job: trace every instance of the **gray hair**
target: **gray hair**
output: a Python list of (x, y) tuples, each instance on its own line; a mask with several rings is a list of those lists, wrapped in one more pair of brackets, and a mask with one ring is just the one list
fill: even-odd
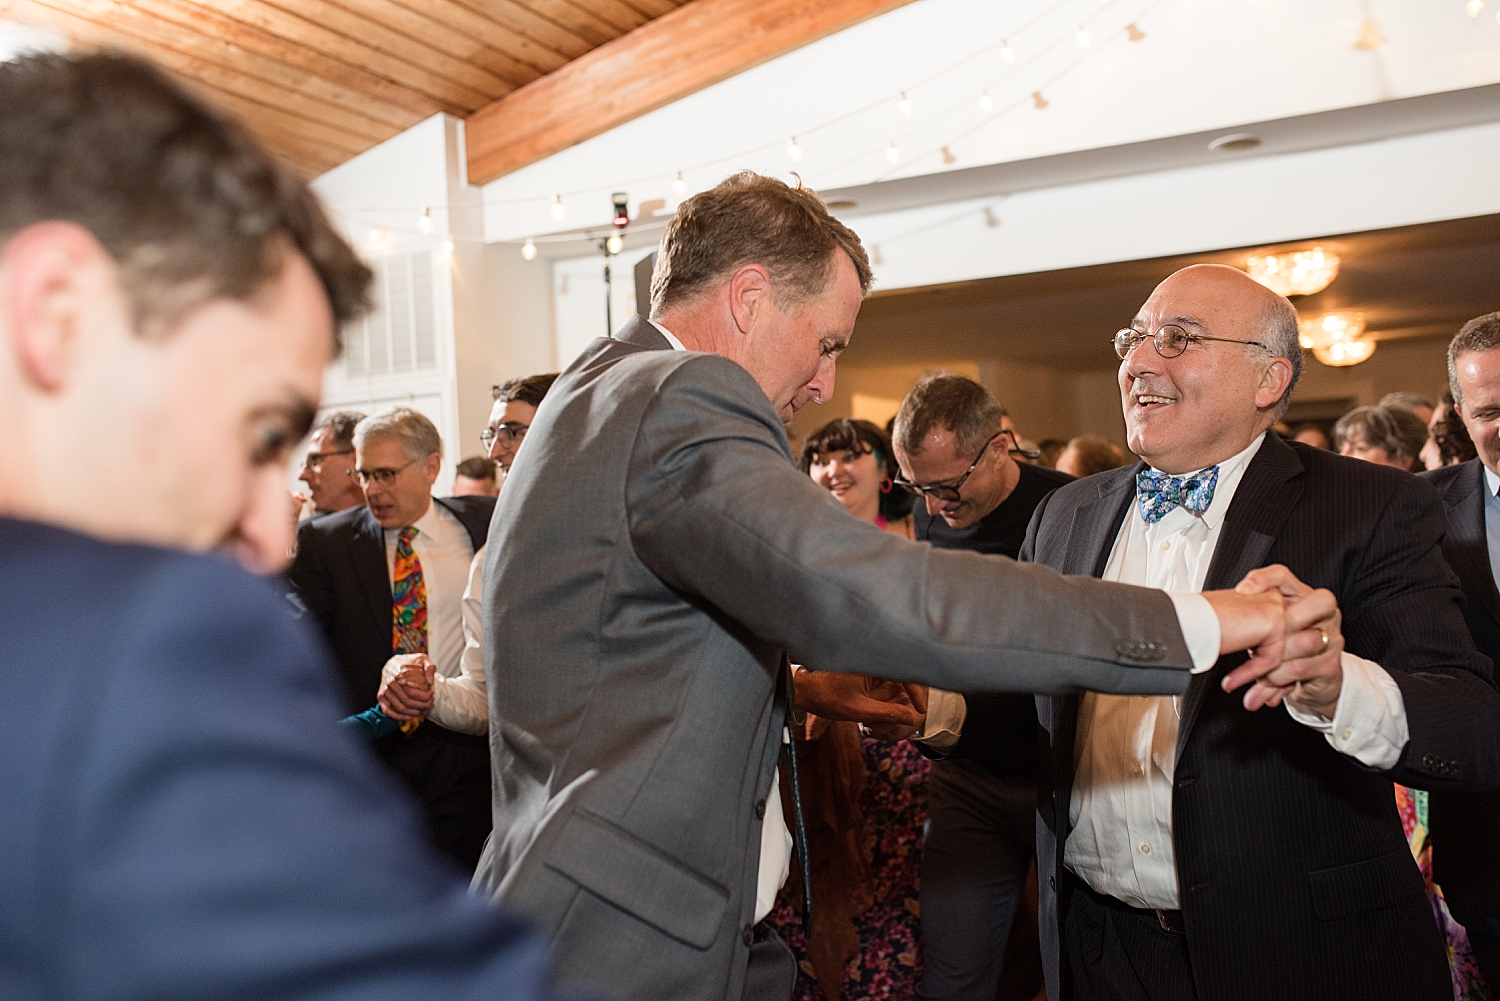
[(352, 447), (355, 428), (367, 415), (353, 410), (341, 410), (329, 413), (319, 418), (314, 424), (311, 430), (315, 433), (325, 429), (331, 430), (331, 444), (341, 448)]
[(1420, 407), (1430, 410), (1436, 410), (1436, 404), (1431, 400), (1417, 393), (1404, 391), (1395, 391), (1387, 394), (1379, 400), (1377, 405), (1384, 407), (1400, 407), (1414, 412)]
[(1284, 393), (1277, 403), (1274, 415), (1276, 422), (1281, 419), (1290, 405), (1292, 394), (1300, 378), (1303, 365), (1303, 353), (1300, 341), (1298, 315), (1296, 309), (1286, 297), (1276, 295), (1266, 308), (1261, 319), (1261, 330), (1259, 338), (1267, 346), (1264, 352), (1268, 358), (1284, 358), (1290, 363), (1292, 372), (1291, 379)]
[(420, 461), (432, 454), (442, 455), (443, 450), (441, 437), (436, 427), (429, 418), (414, 409), (403, 407), (396, 407), (385, 412), (364, 418), (354, 429), (353, 440), (356, 448), (363, 449), (366, 442), (373, 437), (399, 441), (407, 458), (414, 462)]
[(1405, 459), (1409, 466), (1418, 456), (1428, 437), (1427, 427), (1414, 412), (1401, 407), (1363, 406), (1351, 410), (1339, 419), (1334, 427), (1335, 448), (1341, 450), (1344, 444), (1354, 437), (1361, 439), (1366, 446), (1383, 450), (1393, 459)]
[(1492, 350), (1500, 346), (1500, 312), (1493, 312), (1470, 320), (1464, 325), (1450, 343), (1447, 354), (1447, 367), (1450, 390), (1457, 405), (1461, 408), (1463, 400), (1457, 377), (1457, 359), (1464, 352), (1478, 352)]

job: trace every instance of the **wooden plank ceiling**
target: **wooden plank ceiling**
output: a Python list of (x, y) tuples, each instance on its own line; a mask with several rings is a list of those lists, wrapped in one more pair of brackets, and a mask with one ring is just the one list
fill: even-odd
[(0, 0), (0, 17), (59, 30), (81, 47), (115, 47), (148, 56), (245, 120), (261, 138), (307, 176), (317, 175), (440, 111), (465, 116), (683, 4), (687, 0), (8, 0)]

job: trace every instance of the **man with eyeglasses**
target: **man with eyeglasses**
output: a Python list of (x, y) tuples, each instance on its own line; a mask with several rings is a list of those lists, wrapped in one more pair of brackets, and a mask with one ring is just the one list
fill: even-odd
[(1021, 555), (1062, 571), (1175, 591), (1237, 586), (1242, 592), (1273, 588), (1290, 598), (1326, 587), (1339, 601), (1341, 616), (1322, 626), (1319, 647), (1289, 666), (1294, 683), (1252, 688), (1243, 700), (1220, 684), (1234, 657), (1193, 678), (1185, 696), (1040, 695), (1037, 712), (1047, 738), (1037, 845), (1044, 959), (1052, 1001), (1138, 999), (1449, 999), (1452, 995), (1445, 950), (1394, 805), (1393, 781), (1424, 788), (1492, 786), (1500, 777), (1500, 698), (1492, 686), (1492, 666), (1468, 637), (1458, 582), (1442, 557), (1445, 515), (1435, 490), (1405, 472), (1347, 459), (1278, 437), (1270, 428), (1284, 413), (1303, 362), (1294, 307), (1235, 268), (1200, 264), (1165, 279), (1114, 342), (1129, 445), (1145, 461), (1067, 484), (1042, 502)]
[[(995, 995), (1012, 923), (1033, 858), (1038, 751), (1035, 699), (1028, 693), (952, 693), (932, 689), (924, 728), (915, 739), (933, 761), (927, 781), (928, 817), (922, 857), (923, 974), (917, 997), (923, 1001), (990, 1001)], [(1016, 461), (1017, 440), (1007, 414), (986, 387), (957, 373), (938, 373), (922, 379), (904, 398), (893, 426), (893, 447), (901, 473), (894, 484), (921, 498), (913, 514), (915, 538), (942, 549), (961, 549), (1016, 558), (1034, 511), (1045, 496), (1073, 478), (1050, 469)], [(1022, 974), (1039, 979), (1034, 947), (1018, 966)]]
[(355, 426), (366, 416), (362, 413), (344, 410), (326, 414), (315, 423), (298, 479), (307, 484), (314, 516), (341, 511), (364, 503), (364, 494), (358, 482), (350, 476), (354, 463), (353, 435)]
[(490, 458), (498, 465), (503, 473), (509, 473), (519, 448), (543, 399), (557, 377), (557, 372), (515, 378), (493, 388), (494, 402), (487, 427), (480, 434), (481, 442)]
[[(350, 475), (363, 489), (365, 505), (304, 523), (298, 531), (298, 552), (288, 576), (298, 596), (323, 629), (341, 666), (351, 713), (360, 713), (377, 704), (384, 670), (393, 668), (407, 688), (423, 690), (427, 710), (435, 677), (456, 678), (462, 673), (466, 643), (462, 622), (462, 604), (474, 554), (485, 544), (496, 499), (483, 496), (435, 498), (430, 493), (441, 469), (442, 443), (433, 422), (413, 409), (397, 408), (362, 420), (352, 432), (356, 461)], [(490, 828), (489, 752), (483, 734), (443, 725), (446, 720), (412, 717), (374, 722), (372, 747), (410, 787), (425, 808), (431, 843), (467, 870), (473, 869)]]

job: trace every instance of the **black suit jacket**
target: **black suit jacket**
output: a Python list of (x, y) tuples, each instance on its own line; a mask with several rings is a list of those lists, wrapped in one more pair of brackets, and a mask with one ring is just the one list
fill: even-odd
[[(1434, 789), (1430, 803), (1434, 873), (1455, 918), (1465, 925), (1500, 937), (1500, 795), (1472, 796)], [(1487, 495), (1481, 462), (1477, 459), (1423, 474), (1438, 490), (1448, 516), (1448, 531), (1443, 543), (1444, 556), (1457, 574), (1465, 595), (1465, 619), (1478, 648), (1493, 660), (1500, 657), (1500, 591), (1496, 587), (1489, 557), (1485, 513)]]
[[(1312, 587), (1329, 587), (1340, 600), (1347, 651), (1382, 664), (1401, 688), (1411, 738), (1395, 768), (1382, 774), (1364, 768), (1280, 708), (1244, 711), (1241, 692), (1223, 693), (1218, 681), (1244, 657), (1227, 657), (1193, 680), (1183, 700), (1171, 812), (1178, 880), (1199, 997), (1215, 999), (1447, 999), (1452, 996), (1445, 951), (1395, 809), (1392, 780), (1427, 788), (1493, 781), (1500, 772), (1500, 698), (1491, 685), (1491, 663), (1476, 651), (1464, 625), (1459, 585), (1441, 555), (1444, 515), (1431, 486), (1408, 474), (1290, 443), (1268, 434), (1233, 497), (1208, 572), (1204, 590), (1231, 588), (1251, 569), (1281, 562)], [(1071, 883), (1059, 870), (1068, 829), (1079, 696), (1038, 697), (1039, 719), (1047, 736), (1038, 837), (1043, 949), (1051, 998), (1074, 997), (1068, 963), (1062, 960), (1058, 921)], [(1022, 555), (1066, 572), (1101, 575), (1133, 495), (1139, 464), (1065, 485), (1038, 508)]]
[[(392, 653), (393, 604), (383, 531), (367, 507), (362, 506), (316, 518), (299, 527), (297, 556), (288, 575), (302, 604), (318, 621), (335, 652), (351, 713), (374, 706), (382, 668)], [(374, 742), (373, 749), (407, 784), (421, 802), (427, 817), (431, 842), (465, 868), (474, 869), (491, 826), (491, 795), (488, 741), (483, 737), (449, 731), (429, 719), (409, 734), (392, 733)], [(496, 499), (479, 495), (433, 499), (465, 525), (475, 552), (485, 543)]]
[[(382, 668), (392, 654), (393, 603), (383, 530), (365, 505), (307, 520), (298, 527), (298, 552), (288, 576), (301, 602), (317, 620), (334, 649), (347, 690), (349, 712), (359, 712), (374, 705)], [(496, 499), (477, 495), (433, 499), (460, 520), (469, 533), (475, 551), (485, 544)]]

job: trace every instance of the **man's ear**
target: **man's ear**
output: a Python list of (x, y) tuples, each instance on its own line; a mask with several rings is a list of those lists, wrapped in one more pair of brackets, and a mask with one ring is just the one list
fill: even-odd
[(56, 392), (65, 386), (78, 355), (86, 305), (102, 279), (108, 281), (114, 264), (91, 233), (73, 223), (49, 221), (26, 226), (0, 248), (0, 308), (3, 312), (3, 322), (22, 375), (43, 392)]
[(434, 452), (429, 454), (423, 461), (423, 470), (429, 484), (434, 483), (440, 472), (441, 468), (441, 457), (439, 453)]
[(760, 264), (747, 264), (738, 269), (729, 279), (730, 312), (740, 333), (747, 333), (752, 329), (758, 313), (769, 305), (771, 294), (769, 273)]
[(1282, 398), (1291, 382), (1292, 368), (1289, 359), (1273, 357), (1262, 372), (1255, 399), (1256, 408), (1263, 409), (1273, 406)]

